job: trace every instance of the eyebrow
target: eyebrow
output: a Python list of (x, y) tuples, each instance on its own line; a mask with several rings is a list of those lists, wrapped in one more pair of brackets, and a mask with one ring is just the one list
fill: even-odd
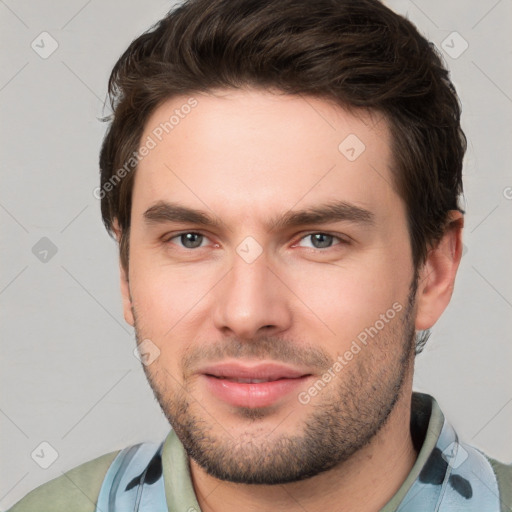
[[(302, 210), (289, 211), (282, 215), (272, 219), (267, 223), (270, 231), (311, 224), (324, 224), (343, 221), (372, 226), (375, 222), (375, 216), (371, 211), (344, 201), (332, 201), (328, 203), (310, 207)], [(203, 211), (164, 201), (159, 201), (144, 212), (143, 217), (148, 225), (170, 222), (180, 222), (215, 228), (226, 227), (225, 223), (215, 216)]]

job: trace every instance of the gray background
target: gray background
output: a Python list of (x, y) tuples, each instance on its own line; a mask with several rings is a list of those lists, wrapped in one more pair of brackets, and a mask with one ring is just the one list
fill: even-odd
[[(98, 185), (98, 152), (106, 126), (97, 119), (110, 112), (103, 107), (110, 68), (129, 42), (165, 14), (172, 4), (164, 0), (139, 1), (106, 0), (38, 1), (0, 0), (2, 42), (0, 91), (2, 159), (0, 196), (1, 250), (0, 285), (2, 346), (0, 411), (1, 447), (0, 509), (6, 509), (33, 488), (92, 458), (143, 440), (161, 441), (170, 429), (146, 381), (138, 360), (133, 356), (134, 336), (121, 314), (116, 247), (103, 228), (93, 189)], [(512, 95), (511, 39), (512, 0), (466, 1), (388, 0), (388, 5), (413, 20), (426, 36), (442, 49), (463, 103), (463, 125), (470, 143), (465, 165), (466, 230), (465, 251), (451, 305), (436, 326), (424, 353), (417, 360), (415, 388), (434, 395), (463, 439), (506, 462), (511, 462), (512, 386), (510, 378), (512, 310), (512, 174), (510, 170)], [(41, 32), (48, 32), (59, 46), (50, 56), (44, 55), (54, 43)], [(59, 455), (51, 465), (53, 449), (39, 443), (48, 442)]]

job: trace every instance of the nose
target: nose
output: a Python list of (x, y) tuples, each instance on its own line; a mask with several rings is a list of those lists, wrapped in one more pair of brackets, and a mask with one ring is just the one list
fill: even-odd
[(214, 325), (227, 336), (235, 336), (241, 339), (253, 339), (259, 335), (275, 335), (288, 329), (291, 324), (292, 316), (289, 302), (291, 293), (279, 278), (277, 271), (269, 267), (267, 259), (263, 252), (256, 261), (249, 263), (235, 253), (232, 269), (215, 289), (216, 295), (216, 303), (214, 317)]

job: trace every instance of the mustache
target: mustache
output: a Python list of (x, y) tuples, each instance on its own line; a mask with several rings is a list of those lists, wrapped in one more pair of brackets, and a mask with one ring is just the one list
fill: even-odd
[(192, 373), (202, 363), (212, 363), (224, 360), (229, 358), (236, 359), (269, 360), (291, 365), (302, 366), (319, 371), (326, 371), (332, 364), (332, 357), (316, 346), (306, 345), (288, 341), (274, 336), (267, 336), (252, 340), (240, 340), (235, 338), (209, 343), (203, 343), (186, 349), (182, 362), (182, 368), (185, 376)]

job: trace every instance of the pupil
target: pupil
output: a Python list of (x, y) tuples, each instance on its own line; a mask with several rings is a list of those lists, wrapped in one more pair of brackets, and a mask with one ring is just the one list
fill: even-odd
[(200, 246), (201, 244), (202, 239), (202, 235), (195, 233), (187, 233), (182, 235), (181, 236), (181, 240), (184, 246), (188, 248), (196, 248)]
[(313, 237), (313, 245), (318, 248), (322, 248), (329, 247), (333, 237), (331, 235), (321, 234), (323, 233), (319, 233), (312, 235)]

